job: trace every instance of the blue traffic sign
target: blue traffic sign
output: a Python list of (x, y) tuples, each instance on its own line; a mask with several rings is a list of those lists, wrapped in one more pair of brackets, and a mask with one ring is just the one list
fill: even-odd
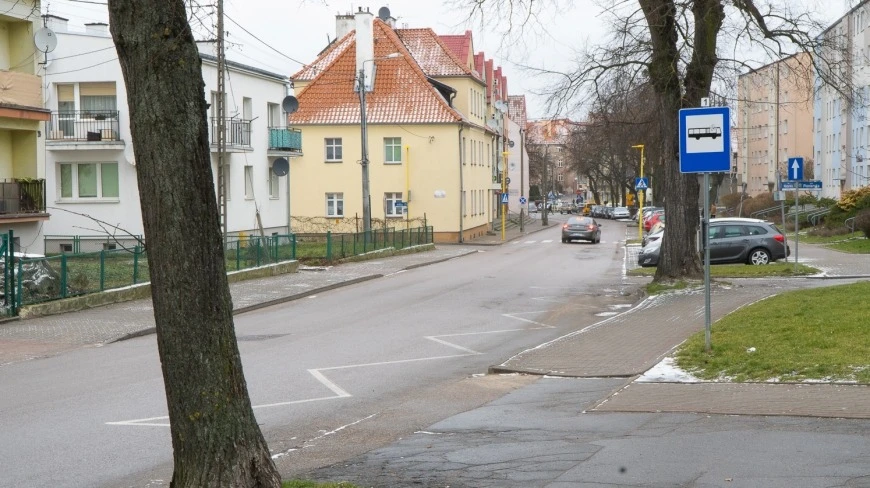
[(799, 181), (803, 179), (804, 158), (800, 157), (794, 157), (788, 159), (787, 167), (788, 173), (788, 180), (793, 181)]
[(781, 181), (780, 184), (780, 191), (787, 190), (793, 190), (797, 189), (797, 185), (796, 182), (792, 181)]
[(818, 180), (811, 180), (809, 181), (798, 181), (798, 189), (809, 190), (822, 190), (822, 181)]
[(522, 195), (519, 199), (520, 204), (524, 204), (523, 205), (527, 203), (527, 199), (523, 196)]
[(684, 173), (698, 173), (729, 172), (731, 168), (730, 111), (729, 107), (704, 107), (700, 108), (681, 109), (679, 113), (680, 171)]
[(639, 177), (635, 179), (635, 190), (645, 190), (649, 188), (649, 179), (646, 177)]
[(502, 194), (501, 203), (504, 204), (508, 204), (509, 202), (509, 197), (508, 193), (504, 193)]
[(407, 205), (405, 202), (401, 201), (395, 201), (394, 204), (395, 207), (402, 207)]

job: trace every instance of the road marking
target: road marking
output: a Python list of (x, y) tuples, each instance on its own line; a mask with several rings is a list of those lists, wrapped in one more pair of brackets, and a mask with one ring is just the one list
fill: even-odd
[[(376, 362), (317, 368), (307, 370), (317, 381), (331, 391), (335, 395), (329, 396), (256, 405), (252, 405), (252, 409), (269, 408), (321, 401), (349, 398), (353, 395), (325, 376), (322, 372), (356, 368), (378, 366), (387, 366), (417, 362), (472, 356), (486, 354), (442, 339), (446, 337), (456, 337), (513, 332), (520, 332), (555, 328), (555, 326), (516, 316), (524, 314), (540, 314), (548, 311), (539, 311), (519, 312), (502, 314), (501, 316), (538, 326), (529, 328), (506, 329), (425, 336), (423, 338), (448, 347), (464, 352), (464, 354), (443, 355), (420, 358)], [(159, 416), (132, 420), (105, 422), (106, 425), (121, 426), (135, 426), (170, 427), (167, 416)], [(275, 455), (281, 457), (296, 449), (291, 450)]]
[(554, 241), (552, 240), (543, 240), (540, 242), (545, 243), (551, 243)]

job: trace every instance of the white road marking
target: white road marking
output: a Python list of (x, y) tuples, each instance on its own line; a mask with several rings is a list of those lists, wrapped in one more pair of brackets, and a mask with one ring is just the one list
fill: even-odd
[[(364, 421), (374, 417), (379, 414), (373, 414), (368, 416), (350, 423), (344, 425), (330, 431), (308, 440), (304, 442), (302, 448), (308, 447), (306, 445), (330, 435), (334, 434), (349, 427), (360, 423)], [(297, 448), (292, 448), (285, 451), (272, 455), (272, 459), (277, 459), (287, 455), (294, 451), (300, 450)]]
[[(466, 353), (399, 360), (355, 364), (311, 369), (307, 370), (315, 379), (332, 392), (334, 396), (321, 397), (257, 405), (251, 407), (255, 409), (262, 408), (268, 408), (336, 399), (349, 398), (354, 396), (342, 388), (323, 374), (324, 371), (330, 371), (363, 367), (382, 366), (471, 356), (485, 354), (481, 352), (440, 339), (446, 337), (455, 337), (548, 329), (556, 328), (554, 326), (516, 316), (523, 314), (538, 314), (548, 312), (545, 310), (502, 314), (502, 316), (538, 326), (533, 328), (527, 328), (507, 329), (427, 336), (423, 338)], [(106, 422), (105, 425), (169, 427), (168, 416), (146, 418), (122, 421)], [(274, 456), (284, 456), (296, 448)]]
[(554, 241), (552, 240), (543, 240), (540, 242), (545, 243), (550, 243)]

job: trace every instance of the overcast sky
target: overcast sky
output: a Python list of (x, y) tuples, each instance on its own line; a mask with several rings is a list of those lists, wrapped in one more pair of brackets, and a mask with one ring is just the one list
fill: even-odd
[[(563, 7), (545, 9), (536, 20), (547, 28), (527, 29), (522, 37), (513, 36), (509, 39), (503, 35), (504, 25), (495, 26), (495, 19), (488, 19), (485, 26), (469, 21), (467, 11), (446, 8), (441, 0), (338, 1), (326, 0), (225, 0), (227, 47), (228, 58), (289, 76), (299, 70), (302, 64), (310, 63), (335, 35), (335, 15), (354, 12), (358, 7), (368, 8), (375, 16), (380, 7), (387, 6), (400, 27), (429, 27), (439, 34), (460, 34), (467, 30), (472, 30), (475, 52), (483, 51), (508, 76), (508, 88), (511, 95), (526, 95), (530, 118), (541, 118), (553, 115), (545, 112), (544, 98), (533, 93), (545, 90), (552, 81), (520, 68), (522, 64), (556, 70), (567, 67), (587, 42), (596, 43), (601, 41), (605, 33), (599, 9), (592, 0), (554, 0)], [(43, 11), (69, 19), (71, 29), (82, 28), (85, 22), (107, 22), (108, 16), (104, 0), (42, 0)], [(840, 16), (849, 0), (780, 0), (792, 4), (811, 4), (832, 21)], [(214, 19), (211, 8), (204, 8), (199, 15), (208, 22)], [(202, 30), (201, 36), (206, 38), (210, 34)]]

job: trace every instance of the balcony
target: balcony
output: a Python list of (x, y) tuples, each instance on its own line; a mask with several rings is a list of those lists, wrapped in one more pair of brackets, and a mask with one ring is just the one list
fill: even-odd
[(268, 156), (295, 155), (302, 155), (302, 135), (301, 130), (283, 127), (269, 127)]
[[(224, 119), (223, 127), (224, 129), (224, 139), (227, 152), (248, 152), (253, 150), (251, 143), (251, 120), (228, 117)], [(210, 120), (210, 140), (213, 152), (217, 150), (217, 140), (218, 128), (220, 119), (213, 116)]]
[(120, 116), (118, 111), (63, 111), (61, 112), (52, 112), (47, 127), (47, 145), (49, 150), (100, 149), (123, 149), (125, 144), (120, 134)]
[(0, 222), (7, 223), (11, 221), (20, 222), (46, 220), (50, 217), (46, 212), (45, 180), (23, 179), (2, 179), (0, 183)]

